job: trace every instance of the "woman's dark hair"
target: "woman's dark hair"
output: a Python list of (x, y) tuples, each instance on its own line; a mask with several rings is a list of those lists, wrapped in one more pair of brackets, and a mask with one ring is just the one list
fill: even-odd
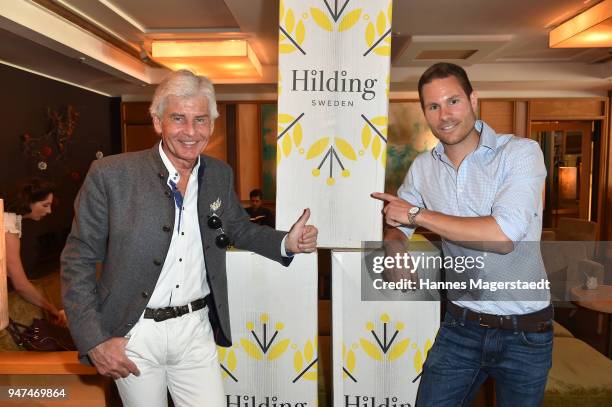
[(25, 215), (31, 212), (30, 204), (37, 202), (42, 201), (54, 192), (55, 188), (53, 184), (47, 181), (35, 178), (19, 184), (16, 189), (9, 197), (5, 207), (5, 212), (12, 212), (21, 215)]

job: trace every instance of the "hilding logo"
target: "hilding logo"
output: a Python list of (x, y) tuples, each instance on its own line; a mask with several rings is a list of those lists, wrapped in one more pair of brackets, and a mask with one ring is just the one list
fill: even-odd
[(340, 71), (336, 70), (331, 73), (321, 70), (311, 70), (305, 69), (303, 70), (292, 70), (292, 91), (317, 92), (348, 93), (361, 93), (361, 98), (365, 101), (369, 101), (375, 99), (376, 93), (373, 89), (378, 79), (364, 79), (347, 77), (347, 71), (344, 70)]

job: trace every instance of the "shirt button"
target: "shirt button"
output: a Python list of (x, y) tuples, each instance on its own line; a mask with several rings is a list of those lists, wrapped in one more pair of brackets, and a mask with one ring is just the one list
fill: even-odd
[(179, 288), (179, 285), (177, 283), (176, 288)]
[(154, 265), (159, 266), (163, 263), (160, 260), (156, 259), (153, 261)]
[(141, 294), (143, 298), (147, 298), (149, 297), (149, 293), (147, 291), (143, 291)]
[(184, 232), (181, 232), (181, 235), (184, 235)]
[(182, 258), (179, 258), (179, 262), (182, 262)]

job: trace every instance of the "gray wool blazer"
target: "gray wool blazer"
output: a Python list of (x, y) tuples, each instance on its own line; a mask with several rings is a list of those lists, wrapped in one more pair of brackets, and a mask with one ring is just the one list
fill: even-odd
[[(174, 227), (175, 205), (171, 191), (167, 184), (168, 172), (161, 159), (157, 144), (154, 148), (140, 152), (120, 154), (94, 161), (75, 200), (75, 215), (71, 231), (61, 257), (62, 294), (70, 329), (82, 361), (88, 364), (87, 351), (111, 337), (124, 336), (138, 320), (144, 310), (155, 287), (168, 251)], [(225, 250), (216, 247), (214, 240), (218, 233), (207, 227), (208, 215), (213, 214), (210, 205), (219, 198), (221, 206), (216, 212), (221, 218), (224, 230), (237, 248), (250, 250), (286, 265), (292, 260), (281, 257), (280, 246), (285, 233), (251, 223), (235, 193), (232, 171), (228, 164), (202, 154), (199, 177), (198, 210), (201, 236), (208, 281), (211, 291), (209, 298), (209, 316), (217, 344), (221, 346), (231, 346), (231, 337), (228, 304)], [(96, 263), (103, 263), (102, 272), (97, 279)]]

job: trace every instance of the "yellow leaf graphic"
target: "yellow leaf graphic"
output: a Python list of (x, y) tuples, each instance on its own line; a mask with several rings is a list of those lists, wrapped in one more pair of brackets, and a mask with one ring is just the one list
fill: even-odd
[(374, 137), (374, 139), (372, 143), (372, 153), (374, 158), (377, 159), (378, 159), (379, 156), (381, 151), (381, 142), (379, 137)]
[(374, 42), (375, 38), (375, 32), (374, 25), (370, 22), (369, 22), (366, 28), (365, 35), (366, 42), (368, 46), (372, 46)]
[(374, 124), (378, 126), (386, 126), (388, 122), (388, 117), (386, 116), (379, 116), (372, 118), (370, 121)]
[(376, 25), (377, 31), (379, 36), (382, 36), (385, 31), (386, 25), (386, 18), (385, 13), (381, 11), (378, 15), (377, 18)]
[(294, 126), (294, 130), (293, 134), (294, 140), (296, 147), (299, 147), (301, 143), (303, 135), (302, 128), (300, 124), (298, 123)]
[(304, 350), (304, 356), (307, 362), (309, 362), (313, 359), (314, 353), (312, 342), (309, 339), (306, 344)]
[(349, 351), (346, 358), (346, 367), (349, 372), (352, 372), (355, 368), (356, 362), (355, 353), (351, 350), (349, 350)]
[(282, 144), (283, 152), (285, 156), (289, 156), (292, 146), (292, 142), (290, 134), (286, 133), (283, 137)]
[(365, 149), (367, 149), (370, 143), (372, 137), (372, 133), (370, 129), (369, 125), (366, 124), (363, 128), (362, 133), (362, 144)]
[(281, 123), (289, 123), (293, 121), (294, 119), (294, 117), (288, 114), (279, 113), (278, 116), (278, 122)]
[(295, 37), (296, 42), (300, 45), (303, 43), (305, 35), (305, 27), (301, 19), (296, 26)]
[(263, 354), (256, 344), (249, 340), (244, 338), (242, 338), (240, 342), (243, 348), (248, 355), (253, 358), (259, 360), (263, 360)]
[(423, 362), (423, 358), (420, 350), (417, 350), (417, 351), (414, 357), (414, 366), (416, 373), (420, 373), (422, 370)]
[(227, 366), (230, 371), (234, 371), (236, 369), (237, 363), (237, 359), (234, 351), (233, 350), (229, 352), (228, 357)]
[(393, 361), (397, 359), (404, 354), (408, 347), (409, 343), (409, 339), (404, 339), (393, 346), (390, 350), (389, 357), (389, 361)]
[(389, 35), (387, 35), (383, 41), (388, 44), (391, 44), (391, 36)]
[(279, 33), (279, 43), (281, 43), (287, 39), (287, 38), (283, 33)]
[(351, 145), (350, 143), (343, 139), (336, 136), (335, 140), (335, 144), (339, 151), (347, 158), (351, 160), (356, 160), (357, 156), (355, 151)]
[(304, 364), (302, 354), (300, 351), (296, 351), (294, 355), (294, 368), (296, 372), (301, 372), (301, 371), (303, 368)]
[(274, 360), (281, 356), (286, 350), (288, 347), (290, 343), (290, 339), (284, 339), (278, 343), (273, 346), (272, 347), (267, 357), (268, 361)]
[(286, 16), (285, 21), (285, 28), (288, 33), (292, 32), (294, 28), (295, 22), (293, 11), (289, 9)]
[(333, 31), (332, 23), (331, 21), (323, 11), (317, 8), (311, 6), (310, 10), (314, 20), (315, 20), (316, 24), (320, 26), (323, 29), (329, 31)]
[(284, 14), (284, 1), (282, 0), (280, 0), (279, 9), (279, 25), (280, 23), (281, 25)]
[(311, 159), (321, 154), (325, 149), (328, 145), (329, 141), (329, 137), (324, 137), (319, 140), (312, 144), (312, 145), (309, 149), (306, 157), (307, 159)]
[(294, 52), (297, 48), (292, 44), (280, 44), (279, 47), (279, 52), (284, 54)]
[(309, 371), (302, 376), (303, 379), (307, 380), (314, 381), (318, 379), (316, 371)]
[(363, 349), (369, 356), (378, 361), (382, 361), (383, 359), (383, 355), (381, 351), (376, 345), (369, 341), (363, 338), (360, 338), (360, 344)]
[(226, 351), (227, 353), (227, 348), (221, 347), (217, 347), (218, 353), (218, 357), (219, 361), (223, 361), (225, 359)]
[(374, 51), (377, 55), (386, 56), (390, 56), (391, 51), (391, 47), (389, 46), (379, 46), (375, 48)]
[(339, 31), (341, 32), (349, 29), (355, 25), (358, 22), (361, 15), (362, 10), (363, 9), (359, 8), (348, 13), (341, 21), (339, 25)]

